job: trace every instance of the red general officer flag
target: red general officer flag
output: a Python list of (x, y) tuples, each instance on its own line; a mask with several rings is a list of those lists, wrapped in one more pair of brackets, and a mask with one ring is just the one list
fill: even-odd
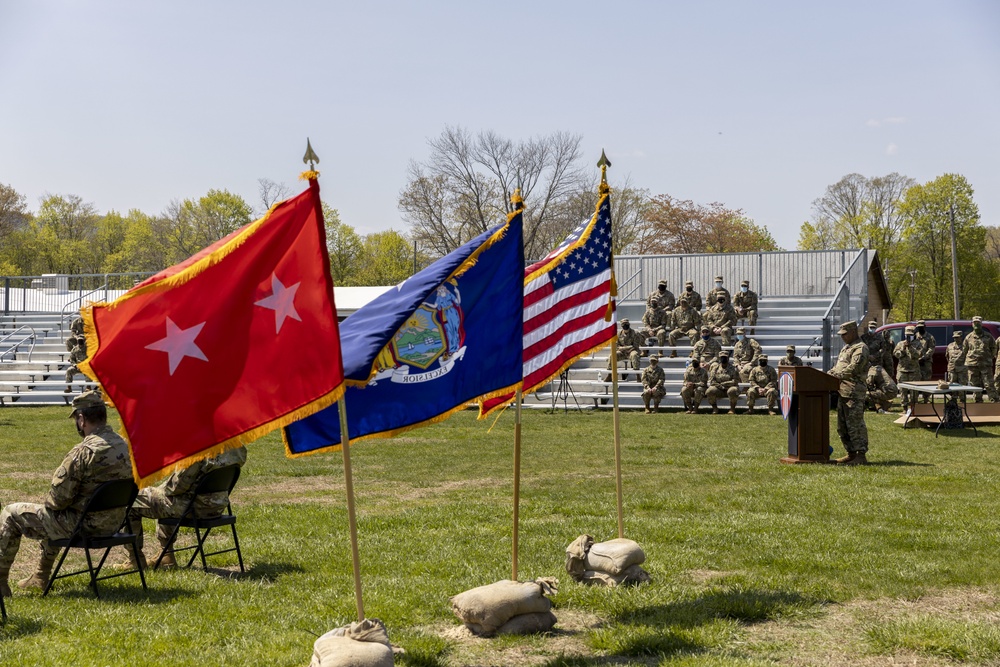
[(312, 179), (308, 191), (274, 206), (263, 218), (240, 229), (179, 264), (154, 275), (110, 304), (98, 303), (83, 309), (89, 354), (80, 370), (100, 382), (108, 398), (119, 411), (131, 450), (135, 479), (144, 487), (180, 468), (253, 440), (332, 404), (343, 394), (343, 370), (336, 313), (317, 180)]

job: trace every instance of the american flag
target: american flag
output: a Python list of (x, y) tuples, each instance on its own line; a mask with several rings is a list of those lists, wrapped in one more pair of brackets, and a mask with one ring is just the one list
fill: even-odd
[[(538, 389), (571, 365), (579, 358), (604, 345), (615, 336), (614, 287), (612, 261), (612, 237), (609, 195), (605, 194), (598, 203), (594, 217), (580, 224), (557, 248), (525, 270), (523, 329), (523, 393), (527, 394)], [(513, 400), (514, 393), (481, 402), (480, 417)]]

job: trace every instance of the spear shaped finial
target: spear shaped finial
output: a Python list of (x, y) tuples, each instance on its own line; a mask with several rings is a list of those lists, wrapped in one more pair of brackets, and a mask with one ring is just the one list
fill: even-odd
[(606, 156), (604, 149), (602, 149), (602, 155), (597, 165), (601, 170), (601, 182), (599, 190), (602, 194), (609, 190), (606, 175), (607, 168), (611, 166), (611, 163)]
[(309, 164), (310, 170), (315, 170), (315, 163), (321, 162), (311, 146), (309, 138), (307, 138), (307, 149), (305, 154), (303, 158), (303, 162)]
[(517, 187), (513, 193), (510, 198), (511, 203), (515, 211), (522, 210), (524, 207), (524, 203), (520, 187)]

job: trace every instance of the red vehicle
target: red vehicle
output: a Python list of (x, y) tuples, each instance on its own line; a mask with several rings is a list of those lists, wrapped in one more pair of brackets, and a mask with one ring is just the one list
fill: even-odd
[[(936, 345), (933, 359), (932, 374), (932, 379), (944, 379), (947, 369), (946, 350), (948, 345), (953, 341), (952, 335), (955, 330), (963, 332), (963, 337), (973, 329), (971, 320), (925, 320), (926, 332), (934, 337)], [(901, 341), (904, 335), (905, 326), (916, 326), (915, 322), (888, 323), (878, 328), (876, 332), (888, 331), (893, 347)], [(983, 321), (983, 328), (987, 331), (996, 339), (1000, 339), (1000, 322), (992, 321)], [(895, 377), (895, 369), (892, 376)]]

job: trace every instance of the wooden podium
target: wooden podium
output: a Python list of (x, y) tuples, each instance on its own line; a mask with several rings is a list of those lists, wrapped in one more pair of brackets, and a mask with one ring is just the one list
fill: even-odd
[(809, 366), (779, 367), (779, 377), (787, 371), (793, 378), (791, 404), (788, 414), (788, 456), (781, 459), (782, 463), (794, 464), (798, 463), (829, 462), (830, 417), (831, 393), (839, 390), (839, 379)]

